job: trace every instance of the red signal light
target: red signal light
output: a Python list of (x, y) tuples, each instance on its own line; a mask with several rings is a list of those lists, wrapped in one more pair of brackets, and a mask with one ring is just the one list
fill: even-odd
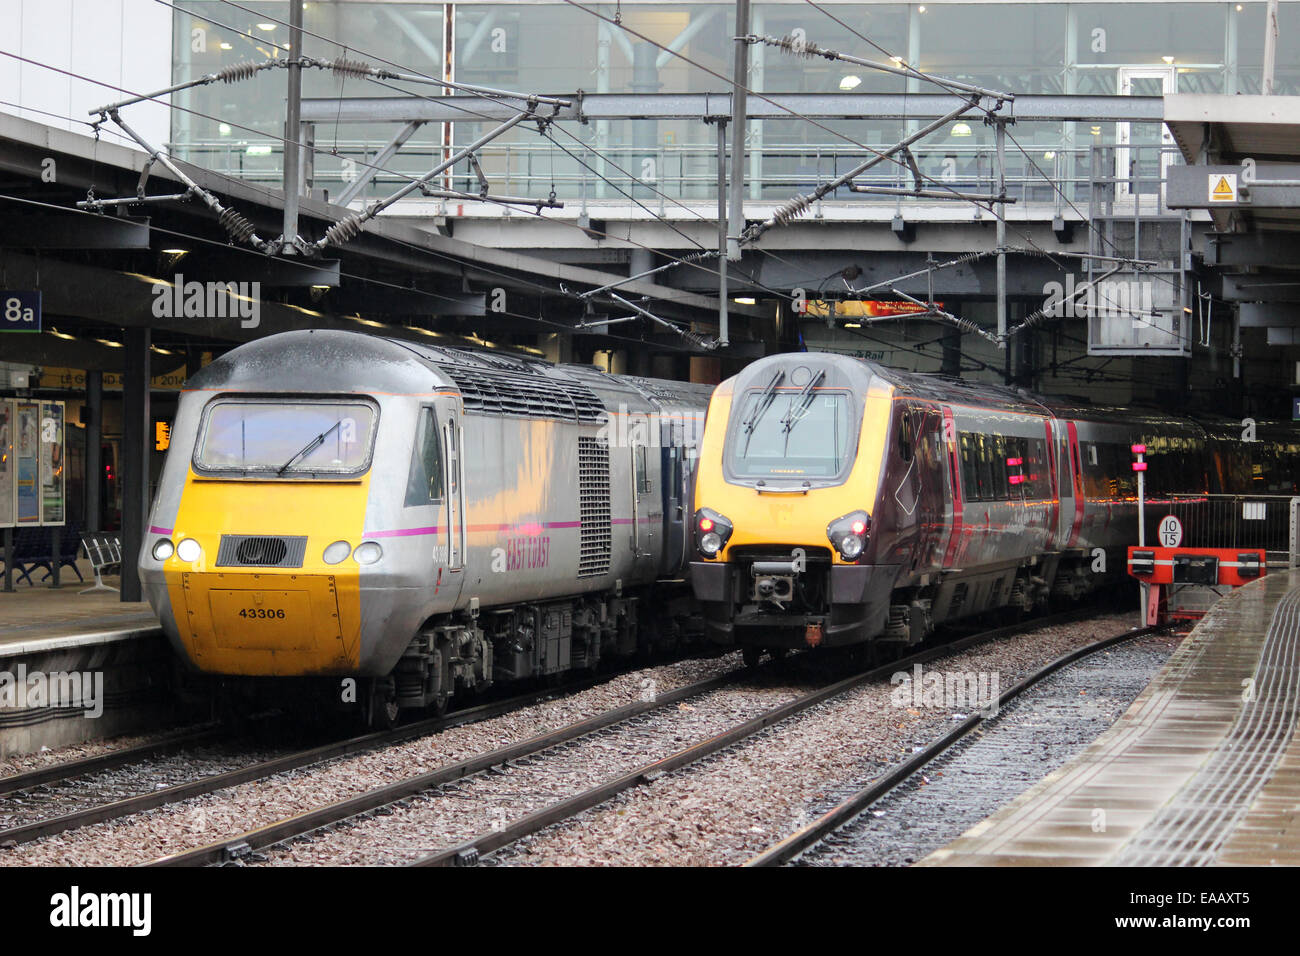
[(1145, 454), (1147, 450), (1146, 446), (1143, 444), (1135, 444), (1130, 447), (1133, 454)]
[(854, 534), (862, 535), (867, 527), (864, 522), (860, 520), (853, 522), (851, 528)]
[(1007, 458), (1006, 463), (1009, 466), (1015, 467), (1016, 466), (1021, 466), (1023, 463), (1023, 459), (1019, 457), (1013, 458)]
[(1008, 480), (1012, 485), (1023, 483), (1025, 479), (1023, 475), (1014, 475), (1009, 476)]
[(1147, 462), (1134, 462), (1132, 466), (1133, 470), (1139, 472), (1147, 470)]
[(714, 527), (714, 523), (711, 519), (705, 518), (701, 518), (699, 525), (700, 530), (707, 533)]

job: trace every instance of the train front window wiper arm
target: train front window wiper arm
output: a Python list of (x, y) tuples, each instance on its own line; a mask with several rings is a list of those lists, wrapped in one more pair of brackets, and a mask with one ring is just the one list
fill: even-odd
[(784, 378), (784, 371), (778, 368), (756, 403), (753, 411), (742, 424), (742, 430), (746, 436), (745, 445), (741, 452), (742, 456), (747, 454), (748, 447), (758, 423), (774, 401), (777, 387)]
[(280, 467), (277, 472), (277, 476), (281, 476), (294, 464), (302, 458), (309, 454), (322, 444), (328, 436), (342, 424), (342, 418), (327, 430), (319, 434)]
[(782, 424), (788, 440), (789, 434), (795, 425), (802, 417), (814, 398), (814, 390), (825, 377), (825, 371), (822, 370), (812, 377), (792, 402), (789, 410), (782, 420)]

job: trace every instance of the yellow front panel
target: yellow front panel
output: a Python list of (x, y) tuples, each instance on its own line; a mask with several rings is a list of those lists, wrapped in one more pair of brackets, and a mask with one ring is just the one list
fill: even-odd
[[(163, 566), (181, 638), (198, 668), (210, 673), (257, 676), (284, 676), (352, 672), (361, 664), (361, 609), (358, 566), (350, 557), (334, 567), (323, 563), (322, 552), (333, 541), (346, 540), (355, 547), (363, 537), (369, 478), (350, 481), (274, 481), (199, 479), (190, 471), (170, 539), (174, 542), (193, 537), (203, 548), (203, 557), (192, 565), (173, 555)], [(256, 569), (214, 567), (222, 534), (306, 535), (308, 540), (302, 568)], [(285, 612), (267, 618), (266, 610)]]
[[(864, 398), (863, 415), (856, 460), (848, 477), (842, 486), (810, 489), (807, 494), (761, 494), (750, 486), (731, 484), (724, 479), (722, 464), (733, 395), (730, 387), (719, 388), (711, 400), (696, 486), (696, 508), (709, 507), (725, 515), (733, 524), (734, 532), (717, 560), (728, 561), (728, 552), (735, 546), (776, 544), (794, 546), (831, 547), (825, 529), (832, 520), (856, 510), (874, 511), (889, 422), (892, 412), (892, 388), (874, 386)], [(833, 562), (845, 563), (832, 548)]]
[[(220, 572), (212, 573), (183, 573), (182, 578), (190, 643), (196, 662), (207, 671), (210, 661), (223, 661), (221, 672), (251, 675), (282, 676), (346, 670), (355, 665), (340, 630), (334, 576), (273, 573)], [(233, 664), (237, 669), (225, 670)]]

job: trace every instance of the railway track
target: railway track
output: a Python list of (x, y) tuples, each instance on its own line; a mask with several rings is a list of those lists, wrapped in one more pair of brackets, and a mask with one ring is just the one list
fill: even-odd
[(861, 817), (883, 799), (920, 774), (933, 762), (978, 729), (994, 724), (1004, 713), (1003, 708), (1048, 677), (1103, 651), (1165, 629), (1161, 627), (1149, 627), (1113, 636), (1076, 649), (1051, 661), (999, 695), (996, 706), (985, 712), (972, 713), (948, 732), (868, 784), (857, 790), (813, 821), (751, 858), (744, 865), (750, 867), (781, 866), (794, 860)]
[[(315, 746), (121, 798), (95, 801), (92, 791), (89, 804), (73, 811), (0, 828), (0, 847), (17, 845), (77, 828), (114, 820), (293, 770), (398, 744), (454, 727), (496, 717), (532, 703), (580, 691), (599, 682), (603, 677), (592, 677), (558, 689), (549, 688), (469, 708), (384, 731), (373, 732)], [(41, 797), (51, 792), (65, 792), (80, 784), (93, 791), (95, 774), (149, 761), (221, 740), (221, 728), (207, 728), (120, 750), (0, 779), (0, 814), (27, 805), (39, 810)]]
[[(310, 839), (325, 829), (408, 804), (414, 798), (437, 796), (448, 786), (491, 771), (515, 769), (593, 737), (614, 732), (641, 717), (720, 690), (753, 672), (738, 671), (685, 686), (648, 701), (641, 701), (409, 778), (188, 851), (157, 859), (150, 866), (196, 866), (258, 858), (259, 852), (291, 840)], [(902, 666), (923, 663), (980, 644), (1033, 629), (1082, 619), (1093, 611), (1087, 609), (974, 634), (865, 671), (805, 693), (679, 751), (601, 783), (504, 826), (420, 858), (414, 865), (466, 865), (537, 831), (597, 805), (623, 791), (700, 760), (744, 740), (765, 729), (869, 681), (885, 678)]]
[(213, 726), (206, 726), (166, 736), (159, 739), (89, 757), (56, 763), (33, 770), (0, 778), (0, 798), (39, 787), (57, 787), (65, 785), (80, 777), (91, 775), (215, 741), (222, 736), (221, 728)]

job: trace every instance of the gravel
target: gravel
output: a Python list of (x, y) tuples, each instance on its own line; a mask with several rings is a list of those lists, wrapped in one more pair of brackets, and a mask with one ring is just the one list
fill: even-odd
[[(1126, 711), (1175, 650), (1176, 640), (1164, 635), (1151, 635), (1091, 656), (1049, 677), (1014, 700), (991, 721), (987, 722), (830, 838), (805, 853), (796, 863), (819, 866), (910, 865), (945, 845), (1017, 797), (1090, 745)], [(813, 809), (817, 813), (828, 811), (835, 801)]]
[[(893, 685), (886, 680), (837, 697), (724, 752), (623, 795), (501, 852), (499, 862), (521, 864), (737, 864), (809, 820), (811, 812), (839, 787), (876, 776), (952, 725), (951, 710), (892, 704)], [(342, 758), (107, 823), (0, 850), (0, 865), (118, 865), (138, 863), (201, 846), (602, 713), (617, 707), (738, 668), (739, 653), (713, 659), (683, 661), (621, 675), (586, 691), (370, 753)], [(678, 750), (791, 699), (822, 681), (793, 666), (785, 673), (744, 682), (649, 714), (505, 770), (481, 775), (360, 818), (311, 839), (266, 851), (268, 865), (395, 863), (489, 832), (534, 810)], [(1002, 688), (1070, 649), (1129, 628), (1133, 615), (1123, 614), (1046, 628), (933, 661), (927, 668), (997, 673)]]
[(623, 674), (585, 691), (519, 709), (503, 716), (447, 730), (418, 740), (297, 770), (106, 823), (74, 830), (11, 847), (0, 847), (0, 865), (130, 865), (200, 847), (276, 821), (539, 734), (672, 689), (722, 674), (739, 666), (739, 653), (711, 659), (681, 661)]
[[(827, 805), (834, 791), (864, 784), (943, 733), (969, 712), (899, 703), (891, 699), (900, 688), (884, 681), (863, 687), (818, 706), (720, 754), (620, 796), (565, 823), (551, 827), (497, 854), (496, 863), (521, 865), (732, 865), (741, 863), (811, 821), (817, 808)], [(1125, 613), (1054, 626), (987, 644), (934, 661), (927, 668), (951, 672), (996, 673), (1002, 689), (1067, 651), (1131, 628), (1133, 615)]]

